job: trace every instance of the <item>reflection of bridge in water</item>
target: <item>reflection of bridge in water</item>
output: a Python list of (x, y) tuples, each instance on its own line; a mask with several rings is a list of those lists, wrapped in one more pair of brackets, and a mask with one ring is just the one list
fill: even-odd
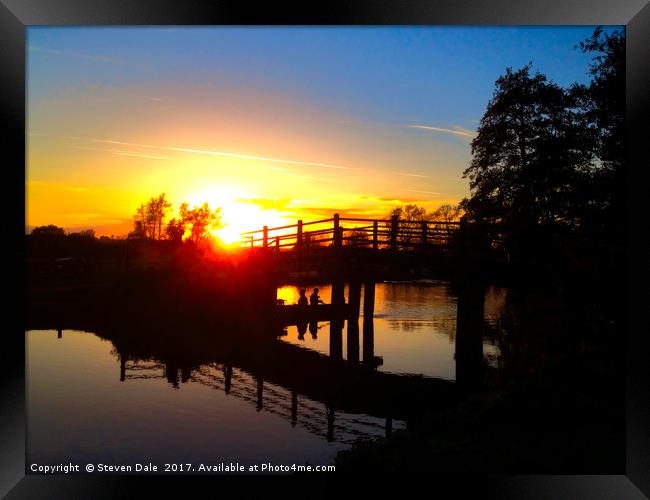
[(298, 426), (317, 436), (332, 442), (350, 445), (360, 438), (370, 438), (390, 435), (394, 426), (403, 427), (402, 422), (394, 422), (390, 416), (384, 419), (362, 414), (349, 414), (338, 412), (331, 406), (314, 401), (282, 386), (268, 382), (241, 369), (215, 362), (203, 365), (191, 370), (185, 369), (180, 370), (176, 367), (153, 360), (130, 360), (120, 359), (120, 381), (143, 379), (166, 379), (174, 388), (179, 388), (181, 384), (191, 382), (198, 383), (206, 387), (222, 391), (227, 395), (235, 397), (248, 403), (257, 409), (280, 417), (288, 421), (293, 427)]
[[(484, 367), (482, 334), (483, 316), (483, 291), (475, 287), (460, 287), (458, 291), (456, 341), (456, 382), (410, 375), (398, 375), (376, 370), (372, 315), (363, 317), (363, 356), (359, 356), (359, 323), (353, 319), (339, 318), (329, 324), (330, 356), (277, 340), (274, 336), (244, 329), (220, 328), (201, 319), (189, 325), (184, 318), (180, 324), (170, 323), (174, 316), (118, 317), (76, 307), (62, 309), (57, 303), (52, 311), (43, 306), (31, 313), (29, 329), (69, 329), (92, 332), (112, 342), (119, 358), (127, 363), (136, 360), (156, 359), (165, 366), (164, 373), (173, 375), (173, 379), (189, 380), (191, 376), (198, 377), (202, 366), (235, 367), (262, 382), (262, 392), (267, 383), (289, 392), (284, 405), (291, 409), (292, 393), (301, 396), (329, 408), (349, 414), (367, 414), (384, 421), (388, 418), (407, 420), (429, 409), (444, 407), (456, 401), (460, 390), (480, 384)], [(347, 359), (342, 358), (342, 344), (347, 339)], [(233, 383), (222, 380), (224, 390)]]

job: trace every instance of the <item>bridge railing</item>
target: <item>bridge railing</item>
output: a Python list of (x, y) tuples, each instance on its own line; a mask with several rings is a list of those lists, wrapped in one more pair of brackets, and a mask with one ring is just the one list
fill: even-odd
[[(403, 250), (435, 246), (444, 247), (448, 245), (454, 236), (458, 234), (463, 224), (457, 221), (444, 221), (440, 220), (426, 221), (402, 220), (396, 217), (389, 219), (374, 219), (343, 217), (336, 214), (331, 218), (307, 222), (300, 221), (294, 224), (270, 228), (266, 226), (258, 230), (242, 233), (241, 246), (252, 248), (274, 248), (278, 251), (288, 249), (343, 246), (376, 249), (398, 249)], [(491, 245), (499, 245), (499, 236), (492, 233), (489, 237)]]

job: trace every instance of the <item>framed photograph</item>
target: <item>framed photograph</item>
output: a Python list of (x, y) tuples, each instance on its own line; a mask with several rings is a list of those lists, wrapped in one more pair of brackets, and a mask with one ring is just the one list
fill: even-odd
[(8, 498), (132, 497), (156, 489), (187, 495), (186, 479), (170, 484), (170, 476), (261, 485), (270, 478), (325, 483), (345, 476), (357, 478), (365, 491), (367, 477), (468, 477), (451, 485), (452, 491), (497, 498), (641, 498), (650, 495), (646, 329), (639, 322), (643, 259), (636, 251), (643, 183), (636, 178), (646, 162), (650, 6), (645, 1), (524, 4), (513, 2), (344, 2), (320, 14), (280, 7), (255, 9), (231, 2), (59, 2), (2, 0), (3, 144), (8, 160), (12, 254), (7, 258), (12, 342), (4, 350), (2, 492)]

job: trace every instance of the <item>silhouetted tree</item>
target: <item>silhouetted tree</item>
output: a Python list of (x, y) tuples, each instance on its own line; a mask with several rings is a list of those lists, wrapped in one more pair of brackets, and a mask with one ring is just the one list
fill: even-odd
[(143, 225), (142, 220), (140, 220), (136, 219), (135, 221), (134, 219), (134, 229), (128, 234), (127, 239), (146, 239), (146, 236)]
[(50, 239), (55, 238), (62, 238), (66, 235), (64, 229), (54, 225), (48, 225), (44, 226), (40, 226), (33, 228), (30, 234), (33, 238), (46, 238)]
[(457, 221), (462, 213), (462, 209), (458, 205), (444, 204), (434, 211), (432, 215), (433, 219), (437, 221), (452, 222)]
[(201, 207), (195, 207), (190, 209), (188, 203), (183, 203), (180, 208), (180, 221), (182, 225), (190, 231), (190, 240), (196, 243), (207, 238), (211, 230), (218, 229), (223, 226), (221, 219), (221, 208), (216, 208), (213, 212), (209, 207), (208, 203), (204, 203)]
[(96, 237), (95, 232), (93, 229), (89, 229), (73, 233), (70, 233), (68, 236), (73, 239), (77, 239), (94, 240)]
[(571, 224), (575, 222), (575, 186), (592, 167), (594, 135), (585, 116), (578, 108), (579, 102), (571, 92), (567, 92), (540, 73), (530, 76), (530, 64), (516, 71), (509, 68), (496, 82), (495, 92), (481, 121), (477, 135), (471, 145), (472, 159), (462, 177), (470, 179), (471, 196), (459, 203), (469, 219), (513, 222), (530, 227), (538, 224), (563, 223)]
[[(449, 223), (458, 221), (463, 211), (462, 210), (459, 205), (443, 204), (434, 211), (433, 211), (432, 216), (433, 220)], [(450, 237), (455, 231), (456, 228), (452, 228), (449, 224), (434, 224), (432, 228), (436, 232), (435, 237), (442, 242), (447, 242)]]
[[(412, 204), (407, 204), (393, 209), (388, 213), (388, 218), (391, 219), (396, 216), (398, 218), (399, 232), (397, 239), (398, 243), (405, 244), (419, 242), (421, 237), (422, 223), (433, 220), (433, 214), (422, 207)], [(392, 230), (390, 221), (383, 229), (389, 233)], [(385, 240), (390, 239), (390, 236), (385, 236)]]
[(134, 231), (130, 234), (133, 238), (156, 239), (160, 239), (162, 234), (162, 227), (164, 218), (166, 214), (171, 207), (171, 203), (166, 198), (166, 193), (161, 194), (150, 198), (146, 203), (142, 203), (136, 211), (134, 225)]
[(594, 54), (590, 68), (591, 82), (587, 85), (574, 85), (572, 90), (580, 101), (589, 125), (597, 131), (597, 141), (595, 145), (595, 152), (599, 162), (588, 180), (580, 187), (586, 199), (584, 217), (591, 223), (604, 223), (612, 229), (623, 228), (625, 185), (624, 175), (625, 164), (625, 40), (623, 31), (604, 33), (601, 27), (597, 27), (590, 38), (579, 44), (579, 48), (585, 53)]
[(185, 232), (186, 228), (182, 221), (175, 218), (171, 218), (168, 223), (165, 230), (166, 235), (169, 240), (177, 243), (182, 241), (182, 238)]
[(150, 199), (147, 205), (148, 210), (151, 214), (151, 218), (153, 221), (153, 233), (155, 239), (161, 239), (163, 221), (167, 212), (171, 207), (171, 203), (166, 198), (166, 194), (163, 193), (158, 196)]

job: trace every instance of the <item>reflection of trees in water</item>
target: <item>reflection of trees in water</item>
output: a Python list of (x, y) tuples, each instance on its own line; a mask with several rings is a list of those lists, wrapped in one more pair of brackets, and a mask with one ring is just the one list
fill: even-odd
[(407, 332), (410, 332), (426, 330), (431, 331), (436, 334), (442, 334), (448, 337), (451, 343), (455, 340), (456, 328), (456, 322), (455, 318), (443, 318), (419, 319), (387, 319), (386, 322), (392, 330)]
[(423, 284), (417, 283), (383, 283), (376, 286), (376, 313), (381, 314), (386, 313), (404, 317), (404, 319), (423, 318), (437, 318), (442, 317), (455, 318), (456, 312), (456, 297), (448, 284), (440, 283)]
[[(550, 373), (556, 373), (561, 368), (565, 374), (577, 374), (579, 363), (590, 363), (590, 367), (594, 366), (585, 355), (589, 349), (601, 349), (601, 354), (615, 362), (617, 350), (615, 340), (615, 327), (609, 328), (610, 323), (593, 307), (589, 308), (578, 293), (574, 299), (574, 303), (569, 303), (555, 296), (512, 290), (505, 295), (498, 309), (498, 313), (485, 321), (484, 339), (488, 339), (495, 343), (498, 350), (492, 357), (497, 367), (501, 369), (503, 376), (510, 380), (522, 380), (545, 376)], [(604, 351), (612, 348), (611, 357)]]

